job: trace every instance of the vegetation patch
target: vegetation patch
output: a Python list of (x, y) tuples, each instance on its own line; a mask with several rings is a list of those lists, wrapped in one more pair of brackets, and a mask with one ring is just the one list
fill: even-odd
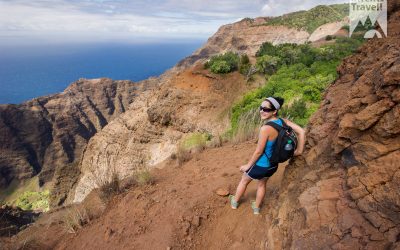
[(180, 144), (183, 149), (186, 150), (190, 150), (194, 148), (204, 148), (206, 145), (207, 141), (210, 141), (212, 137), (211, 134), (207, 133), (203, 133), (195, 132), (196, 133), (192, 133), (183, 138), (183, 139)]
[(349, 4), (335, 4), (333, 5), (320, 5), (313, 8), (307, 11), (300, 11), (291, 13), (270, 19), (263, 25), (281, 25), (293, 28), (306, 30), (310, 34), (314, 32), (318, 27), (324, 24), (334, 22), (340, 21), (344, 18), (349, 15)]
[(5, 189), (1, 191), (0, 198), (0, 204), (4, 204), (12, 206), (17, 206), (24, 210), (37, 210), (45, 212), (49, 210), (49, 201), (50, 191), (44, 188), (39, 188), (38, 179), (37, 175), (21, 183), (15, 180), (11, 182), (9, 186)]
[(50, 194), (49, 190), (44, 190), (46, 191), (38, 192), (26, 191), (20, 196), (18, 198), (15, 202), (14, 205), (24, 210), (40, 210), (45, 212), (49, 210), (49, 198)]
[(179, 164), (180, 165), (185, 162), (190, 160), (192, 157), (191, 153), (196, 152), (200, 152), (204, 150), (207, 146), (211, 146), (215, 147), (220, 145), (222, 143), (219, 135), (217, 139), (208, 133), (204, 133), (196, 132), (195, 133), (191, 133), (182, 138), (177, 147), (177, 153), (172, 157), (177, 159)]
[(137, 184), (141, 186), (149, 184), (152, 184), (154, 182), (153, 177), (150, 172), (149, 169), (145, 168), (145, 169), (138, 170), (135, 174), (135, 180)]
[(209, 60), (204, 64), (204, 68), (208, 69), (212, 72), (218, 74), (224, 74), (239, 70), (239, 72), (245, 75), (247, 74), (251, 66), (249, 59), (249, 58), (246, 54), (240, 55), (236, 53), (230, 52), (226, 52), (226, 53), (218, 55), (212, 56), (210, 60)]
[(72, 206), (67, 210), (65, 215), (63, 219), (64, 226), (66, 231), (70, 233), (74, 233), (74, 234), (86, 224), (90, 222), (90, 218), (88, 214), (86, 209), (84, 207)]
[(303, 126), (307, 124), (309, 118), (318, 108), (319, 104), (322, 99), (322, 95), (327, 86), (335, 80), (337, 76), (336, 68), (340, 63), (343, 58), (353, 53), (362, 43), (363, 39), (359, 37), (355, 38), (336, 38), (334, 43), (324, 45), (319, 48), (315, 48), (308, 44), (283, 44), (275, 46), (268, 42), (264, 43), (256, 54), (257, 58), (257, 66), (259, 73), (264, 74), (267, 80), (265, 85), (244, 95), (241, 100), (232, 107), (231, 114), (231, 128), (228, 132), (231, 138), (241, 134), (240, 130), (249, 130), (250, 127), (259, 125), (258, 107), (264, 98), (271, 96), (279, 96), (285, 98), (285, 104), (280, 113), (281, 116), (286, 117)]

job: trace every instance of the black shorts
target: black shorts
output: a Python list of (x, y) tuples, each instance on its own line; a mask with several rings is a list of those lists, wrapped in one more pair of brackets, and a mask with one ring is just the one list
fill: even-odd
[(250, 168), (250, 169), (245, 172), (251, 179), (256, 179), (258, 180), (263, 179), (263, 178), (272, 176), (277, 170), (278, 168), (278, 166), (270, 167), (261, 167), (255, 164)]

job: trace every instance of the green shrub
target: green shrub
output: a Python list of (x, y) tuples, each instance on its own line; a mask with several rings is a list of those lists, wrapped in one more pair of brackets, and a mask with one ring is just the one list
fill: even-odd
[(204, 65), (205, 68), (210, 68), (210, 69), (213, 73), (222, 74), (231, 72), (237, 70), (239, 66), (240, 59), (238, 54), (231, 52), (227, 52), (227, 53), (220, 55), (213, 56), (209, 61), (207, 61)]
[(256, 53), (256, 57), (259, 57), (265, 55), (275, 55), (275, 51), (276, 49), (274, 45), (270, 42), (264, 42)]
[(248, 54), (243, 54), (242, 56), (241, 54), (239, 65), (239, 72), (244, 75), (248, 75), (249, 71), (251, 67), (250, 61), (248, 56), (246, 55)]
[(217, 61), (213, 63), (210, 68), (213, 73), (224, 74), (222, 73), (227, 73), (231, 72), (231, 68), (226, 61)]
[(279, 67), (281, 63), (280, 57), (267, 55), (263, 55), (257, 58), (256, 67), (258, 71), (258, 72), (271, 75), (272, 74), (276, 72), (276, 71)]
[(307, 108), (306, 103), (304, 99), (297, 99), (299, 100), (294, 100), (294, 102), (287, 108), (282, 110), (282, 114), (288, 117), (293, 117), (294, 119), (299, 118), (305, 118), (307, 112), (306, 111)]

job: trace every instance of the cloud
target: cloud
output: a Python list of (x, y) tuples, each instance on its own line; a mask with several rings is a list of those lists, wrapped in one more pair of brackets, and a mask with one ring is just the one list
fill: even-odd
[[(270, 15), (298, 10), (298, 8), (308, 8), (323, 2), (313, 1), (305, 3), (298, 0), (283, 1), (273, 0), (250, 0), (246, 1), (238, 0), (108, 0), (0, 0), (0, 38), (11, 43), (37, 40), (44, 41), (94, 41), (113, 40), (134, 41), (146, 38), (152, 38), (156, 39), (163, 38), (178, 39), (182, 38), (205, 39), (213, 34), (223, 24), (231, 23), (244, 17), (255, 17), (263, 15)], [(324, 0), (324, 3), (332, 3), (336, 0)]]
[(300, 0), (288, 0), (284, 1), (274, 0), (267, 0), (265, 4), (263, 5), (261, 9), (261, 13), (266, 16), (280, 16), (280, 15), (292, 12), (303, 10), (307, 10), (318, 5), (327, 5), (341, 3), (348, 3), (348, 1), (342, 0), (312, 0), (308, 1)]

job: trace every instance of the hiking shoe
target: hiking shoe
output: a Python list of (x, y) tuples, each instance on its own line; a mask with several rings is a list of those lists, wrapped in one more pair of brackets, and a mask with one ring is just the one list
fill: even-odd
[(238, 207), (239, 203), (235, 201), (234, 196), (235, 195), (229, 195), (229, 199), (230, 203), (232, 209), (237, 209)]
[(253, 214), (258, 215), (260, 214), (260, 208), (258, 207), (256, 207), (256, 202), (255, 201), (251, 201), (251, 207), (253, 210)]

